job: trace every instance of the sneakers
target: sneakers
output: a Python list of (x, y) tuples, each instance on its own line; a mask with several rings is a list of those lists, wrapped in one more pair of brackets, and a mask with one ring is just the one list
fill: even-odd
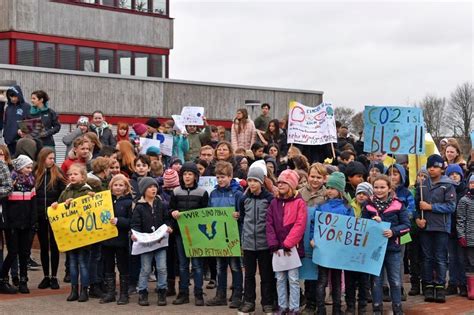
[(255, 304), (250, 302), (244, 302), (239, 309), (239, 312), (246, 313), (256, 312), (255, 311)]
[(152, 273), (151, 273), (148, 278), (148, 282), (157, 282), (156, 276)]
[(436, 286), (434, 289), (435, 295), (434, 293), (435, 301), (435, 302), (440, 303), (445, 303), (446, 301), (446, 291), (444, 287), (444, 286), (439, 285), (441, 286)]
[(58, 281), (59, 280), (55, 277), (51, 277), (50, 280), (50, 285), (51, 289), (56, 290), (58, 290), (60, 287)]
[(185, 304), (189, 303), (189, 294), (187, 293), (179, 292), (178, 296), (177, 297), (172, 303), (174, 305), (178, 305)]
[(139, 295), (138, 304), (141, 306), (149, 306), (148, 297), (148, 292), (145, 290), (141, 290), (143, 291), (139, 291)]
[(196, 294), (195, 297), (195, 306), (203, 306), (205, 305), (204, 300), (202, 292), (201, 294)]
[(206, 289), (215, 289), (216, 287), (216, 281), (211, 279), (206, 286)]
[(51, 280), (49, 276), (45, 276), (41, 282), (40, 283), (39, 282), (38, 289), (45, 289), (51, 287)]
[(394, 304), (393, 306), (392, 304), (393, 315), (402, 315), (404, 314), (402, 309), (402, 305), (400, 304)]
[(63, 282), (68, 283), (72, 282), (71, 281), (70, 275), (69, 272), (66, 272), (64, 278), (63, 277)]
[(27, 264), (28, 270), (34, 271), (38, 270), (41, 265), (36, 262), (31, 258), (30, 258), (28, 262), (28, 266)]
[(0, 294), (15, 294), (17, 293), (17, 289), (9, 284), (8, 279), (2, 279), (4, 280), (0, 280)]
[(27, 285), (27, 278), (24, 278), (20, 279), (19, 287), (18, 291), (23, 294), (29, 294), (30, 292), (30, 291)]
[(434, 285), (426, 285), (424, 289), (424, 297), (425, 295), (424, 301), (427, 302), (434, 302), (435, 300)]

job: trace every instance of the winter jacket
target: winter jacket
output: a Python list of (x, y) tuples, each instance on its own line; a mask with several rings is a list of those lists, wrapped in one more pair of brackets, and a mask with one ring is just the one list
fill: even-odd
[(301, 196), (306, 203), (308, 207), (311, 207), (319, 205), (325, 202), (326, 198), (325, 196), (326, 194), (326, 190), (325, 186), (322, 186), (316, 193), (312, 194), (311, 192), (311, 188), (309, 184), (307, 184), (298, 191), (301, 195)]
[(68, 174), (67, 173), (70, 167), (71, 166), (76, 163), (85, 165), (88, 163), (84, 160), (74, 159), (69, 158), (65, 160), (64, 161), (61, 166), (61, 170), (62, 170), (64, 174)]
[(2, 209), (0, 212), (0, 229), (6, 228), (3, 211), (6, 209), (8, 196), (11, 192), (13, 188), (13, 185), (10, 172), (8, 167), (6, 163), (2, 161), (0, 161), (0, 209)]
[(202, 132), (198, 132), (193, 134), (188, 134), (187, 138), (189, 145), (189, 150), (186, 152), (185, 157), (185, 161), (188, 162), (192, 162), (199, 157), (201, 147), (210, 141), (211, 133), (211, 131), (210, 126), (206, 126), (204, 130)]
[(74, 199), (87, 195), (90, 192), (92, 192), (92, 188), (88, 185), (84, 183), (79, 183), (81, 184), (68, 184), (59, 197), (57, 201), (58, 203), (62, 203), (71, 198)]
[(214, 189), (211, 193), (209, 199), (209, 207), (230, 207), (237, 208), (237, 204), (239, 201), (243, 193), (241, 187), (238, 182), (233, 178), (230, 183), (229, 187), (222, 188), (216, 185)]
[(457, 221), (456, 226), (457, 234), (458, 238), (465, 238), (467, 242), (467, 247), (474, 247), (474, 194), (472, 190), (462, 197), (457, 206), (457, 211), (456, 209), (457, 217)]
[(360, 218), (362, 215), (362, 210), (365, 205), (362, 205), (357, 202), (356, 198), (355, 198), (351, 200), (350, 205), (352, 208), (354, 212), (354, 216), (357, 218)]
[(69, 153), (72, 148), (73, 143), (75, 139), (83, 135), (83, 134), (80, 128), (76, 128), (75, 130), (66, 135), (62, 138), (63, 143), (66, 145), (66, 152), (65, 157), (67, 158)]
[(232, 146), (234, 150), (241, 147), (249, 151), (256, 138), (256, 131), (253, 120), (247, 119), (247, 122), (240, 133), (238, 133), (238, 123), (233, 123), (231, 130), (231, 140)]
[[(429, 179), (427, 179), (422, 182), (423, 196), (423, 200), (432, 205), (432, 211), (424, 211), (424, 218), (426, 221), (425, 231), (436, 231), (450, 233), (451, 229), (451, 214), (454, 213), (456, 205), (456, 192), (452, 181), (447, 176), (442, 176), (438, 182), (434, 183)], [(421, 219), (421, 211), (419, 207), (419, 204), (421, 200), (420, 185), (417, 183), (415, 199), (417, 212), (416, 217)]]
[(174, 156), (178, 157), (181, 161), (185, 161), (185, 156), (189, 150), (189, 148), (190, 148), (188, 139), (182, 135), (174, 135), (173, 138), (173, 152), (172, 150), (173, 156)]
[(92, 132), (96, 133), (99, 138), (100, 142), (104, 145), (114, 147), (116, 146), (116, 141), (115, 137), (114, 137), (111, 129), (110, 129), (108, 124), (104, 121), (99, 128), (96, 125), (92, 124), (89, 126), (89, 130)]
[[(139, 176), (138, 173), (133, 173), (130, 178), (130, 182), (132, 189), (132, 194), (133, 198), (138, 200), (141, 197), (139, 191), (139, 187), (138, 182), (139, 182), (141, 178), (145, 177), (146, 176)], [(150, 173), (147, 173), (147, 176), (151, 177)], [(157, 181), (157, 186), (159, 187), (158, 183)]]
[[(36, 201), (38, 213), (38, 217), (47, 217), (47, 208), (53, 203), (57, 201), (62, 192), (66, 186), (61, 180), (57, 180), (52, 187), (48, 187), (49, 182), (51, 178), (51, 169), (46, 167), (45, 173), (41, 181), (37, 186), (36, 195)], [(56, 165), (52, 167), (57, 167)]]
[[(411, 192), (405, 187), (406, 179), (406, 171), (404, 167), (399, 164), (393, 164), (400, 174), (400, 178), (401, 180), (400, 184), (396, 187), (395, 192), (397, 199), (403, 203), (405, 207), (408, 212), (410, 218), (413, 218), (415, 213), (415, 200)], [(387, 169), (386, 174), (390, 176), (390, 169)]]
[(283, 198), (275, 198), (271, 203), (268, 209), (266, 221), (266, 233), (268, 245), (271, 251), (282, 249), (288, 250), (296, 246), (300, 257), (304, 257), (304, 237), (307, 221), (307, 208), (305, 203), (300, 194), (296, 192), (296, 195), (285, 199)]
[(238, 211), (240, 214), (240, 220), (242, 224), (241, 246), (243, 250), (257, 251), (268, 250), (268, 246), (266, 234), (266, 219), (268, 208), (274, 196), (263, 188), (259, 195), (255, 195), (248, 191), (240, 197)]
[(387, 251), (400, 251), (400, 237), (410, 231), (410, 222), (408, 212), (405, 207), (402, 201), (401, 201), (395, 197), (387, 208), (382, 212), (378, 212), (375, 206), (369, 201), (363, 210), (365, 218), (372, 218), (376, 216), (380, 216), (382, 221), (391, 223), (390, 229), (393, 231), (393, 236), (388, 240)]
[(117, 219), (117, 223), (116, 226), (118, 230), (118, 236), (114, 238), (103, 241), (102, 243), (104, 246), (115, 247), (128, 248), (129, 244), (129, 240), (128, 235), (130, 229), (132, 214), (132, 202), (133, 202), (131, 194), (128, 195), (117, 197), (113, 194), (112, 196), (114, 215)]
[(27, 119), (40, 118), (45, 129), (44, 135), (40, 135), (39, 139), (41, 140), (44, 146), (55, 146), (53, 135), (59, 132), (61, 128), (61, 125), (59, 121), (57, 113), (53, 110), (48, 107), (48, 102), (46, 102), (43, 108), (39, 109), (33, 105), (31, 108)]
[(268, 125), (272, 119), (271, 117), (261, 115), (257, 117), (254, 122), (255, 128), (260, 130), (262, 131), (266, 131), (268, 127)]
[[(15, 143), (19, 138), (18, 131), (19, 127), (17, 121), (26, 120), (30, 112), (31, 105), (25, 101), (21, 88), (17, 84), (7, 91), (7, 98), (8, 100), (4, 115), (4, 127), (3, 132), (4, 140), (6, 144), (11, 144)], [(19, 99), (17, 104), (13, 104), (8, 96), (10, 90), (14, 90), (16, 94), (18, 94)]]
[(336, 198), (334, 199), (328, 199), (322, 204), (317, 207), (315, 211), (311, 220), (310, 232), (311, 240), (315, 239), (314, 238), (314, 234), (315, 224), (317, 222), (316, 217), (316, 212), (318, 211), (327, 213), (331, 213), (349, 216), (354, 216), (354, 212), (352, 208), (348, 205), (347, 205), (345, 199)]
[(92, 188), (94, 192), (98, 193), (109, 189), (109, 183), (110, 179), (108, 178), (103, 179), (99, 177), (91, 172), (90, 171), (87, 175), (87, 184)]
[(13, 189), (8, 197), (8, 201), (4, 210), (4, 216), (7, 228), (29, 229), (33, 227), (37, 222), (36, 191), (34, 187), (34, 179), (33, 175), (25, 176), (20, 175), (13, 171), (12, 171), (11, 175), (13, 183)]
[[(464, 197), (468, 190), (467, 189), (466, 184), (462, 181), (458, 183), (457, 183), (453, 181), (453, 184), (455, 188), (456, 194), (456, 210), (458, 204), (462, 197)], [(457, 230), (457, 211), (456, 211), (452, 213), (451, 218), (451, 225), (450, 238), (454, 239), (458, 239), (456, 228)]]
[(153, 208), (142, 196), (137, 202), (133, 211), (130, 227), (134, 230), (138, 232), (145, 233), (152, 233), (158, 229), (161, 225), (165, 224), (169, 227), (171, 224), (170, 217), (168, 213), (164, 211), (161, 200), (160, 198), (155, 198), (153, 202)]

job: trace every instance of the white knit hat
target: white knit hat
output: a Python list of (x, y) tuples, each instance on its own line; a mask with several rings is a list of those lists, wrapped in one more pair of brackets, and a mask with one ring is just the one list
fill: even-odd
[(24, 155), (19, 155), (16, 159), (12, 160), (12, 163), (15, 170), (18, 171), (25, 167), (26, 166), (31, 164), (32, 166), (33, 162), (28, 156)]

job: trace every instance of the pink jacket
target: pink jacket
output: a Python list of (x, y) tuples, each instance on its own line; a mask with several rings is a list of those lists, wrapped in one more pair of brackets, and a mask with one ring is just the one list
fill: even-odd
[(234, 122), (231, 129), (231, 143), (234, 150), (240, 147), (247, 149), (245, 150), (250, 150), (251, 146), (255, 141), (256, 137), (256, 130), (253, 120), (248, 119), (246, 124), (240, 133), (238, 133), (238, 125)]
[(302, 198), (300, 192), (297, 195), (288, 199), (274, 198), (267, 211), (266, 226), (266, 233), (268, 246), (271, 250), (284, 249), (290, 249), (295, 246), (297, 247), (299, 256), (304, 257), (304, 245), (303, 243), (307, 220), (307, 208), (306, 204)]

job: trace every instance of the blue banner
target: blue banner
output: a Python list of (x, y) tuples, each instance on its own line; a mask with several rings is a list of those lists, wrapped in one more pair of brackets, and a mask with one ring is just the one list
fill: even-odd
[(299, 276), (300, 280), (318, 280), (318, 273), (317, 266), (312, 260), (313, 253), (313, 249), (310, 245), (310, 231), (311, 221), (313, 218), (316, 207), (309, 207), (307, 211), (308, 215), (307, 216), (307, 221), (306, 228), (304, 236), (305, 252), (305, 257), (301, 259), (302, 265), (299, 269)]
[(471, 145), (471, 149), (474, 149), (474, 131), (471, 131), (470, 135)]
[(423, 112), (421, 108), (409, 107), (371, 106), (365, 106), (364, 115), (364, 151), (368, 153), (379, 152), (397, 154), (425, 154), (425, 129), (424, 125)]
[(313, 254), (313, 261), (317, 264), (329, 268), (361, 272), (379, 276), (385, 255), (388, 239), (383, 236), (383, 231), (390, 228), (390, 223), (386, 222), (377, 223), (373, 220), (358, 218), (329, 213), (325, 213), (317, 211), (314, 224), (314, 238), (315, 246)]

